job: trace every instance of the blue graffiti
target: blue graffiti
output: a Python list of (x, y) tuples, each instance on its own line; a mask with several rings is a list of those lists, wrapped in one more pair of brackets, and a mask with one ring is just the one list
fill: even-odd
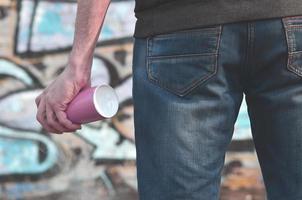
[[(24, 131), (19, 130), (15, 130), (1, 126), (0, 127), (0, 175), (19, 174), (39, 174), (45, 172), (54, 166), (57, 161), (58, 157), (58, 150), (55, 144), (48, 138), (40, 134)], [(46, 146), (46, 157), (40, 164), (39, 159), (39, 148), (38, 144), (41, 143)]]
[[(16, 30), (17, 39), (15, 47), (15, 53), (25, 55), (28, 53), (37, 53), (64, 50), (71, 48), (74, 34), (74, 25), (76, 14), (76, 1), (72, 2), (64, 1), (54, 1), (56, 2), (48, 1), (20, 0), (18, 3), (20, 8), (18, 14), (20, 19), (17, 23)], [(102, 30), (100, 34), (99, 42), (106, 40), (112, 40), (123, 38), (129, 38), (133, 35), (135, 23), (136, 20), (133, 12), (134, 6), (134, 1), (128, 1), (116, 1), (112, 2), (108, 10)]]
[(92, 154), (92, 158), (96, 160), (102, 159), (127, 160), (134, 160), (136, 155), (135, 154), (135, 148), (134, 144), (127, 140), (124, 140), (122, 144), (117, 145), (117, 144), (119, 140), (119, 133), (117, 133), (114, 129), (109, 127), (108, 123), (103, 123), (103, 127), (100, 129), (85, 125), (81, 127), (83, 128), (75, 133), (79, 135), (79, 136), (83, 138), (88, 142), (94, 146), (95, 146), (95, 150)]
[(48, 10), (42, 14), (42, 17), (40, 22), (37, 26), (37, 29), (39, 33), (47, 35), (53, 35), (59, 32), (61, 34), (67, 34), (73, 36), (73, 35), (72, 31), (66, 31), (61, 21), (61, 18), (59, 14), (55, 12)]
[(33, 82), (32, 77), (30, 77), (28, 73), (23, 69), (15, 64), (7, 60), (1, 59), (0, 60), (0, 75), (11, 76), (16, 78), (20, 80), (28, 86), (33, 85)]
[(237, 120), (235, 124), (235, 128), (234, 137), (235, 140), (246, 139), (250, 139), (252, 138), (250, 126), (250, 120), (247, 111), (247, 106), (245, 100), (246, 99), (244, 99), (241, 106)]

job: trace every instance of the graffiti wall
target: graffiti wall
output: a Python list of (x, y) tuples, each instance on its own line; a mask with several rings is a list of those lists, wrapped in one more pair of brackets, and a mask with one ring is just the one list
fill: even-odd
[[(135, 24), (134, 9), (134, 1), (128, 0), (116, 0), (111, 3), (106, 18), (95, 52), (92, 69), (92, 86), (104, 83), (109, 84), (118, 92), (120, 107), (116, 116), (109, 120), (101, 121), (84, 125), (80, 131), (58, 135), (49, 135), (35, 120), (36, 110), (34, 99), (49, 83), (57, 77), (66, 65), (73, 38), (75, 17), (77, 4), (76, 0), (0, 0), (0, 174), (0, 199), (45, 199), (74, 200), (89, 199), (128, 200), (137, 199), (133, 114), (132, 93), (132, 78), (131, 73), (133, 40), (132, 36)], [(234, 137), (226, 157), (226, 165), (223, 173), (221, 199), (245, 199), (263, 199), (264, 188), (250, 133), (250, 126), (245, 104), (243, 104), (236, 124)]]

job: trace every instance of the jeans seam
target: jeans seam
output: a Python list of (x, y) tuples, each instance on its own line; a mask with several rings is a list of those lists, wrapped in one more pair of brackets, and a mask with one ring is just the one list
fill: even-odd
[(146, 57), (152, 60), (153, 59), (167, 59), (171, 58), (170, 59), (174, 58), (187, 57), (202, 56), (212, 56), (217, 55), (216, 51), (215, 53), (200, 53), (192, 54), (194, 53), (184, 54), (179, 54), (171, 55), (155, 56), (148, 56)]
[(300, 25), (289, 25), (286, 27), (294, 30), (302, 31), (302, 24)]
[(247, 39), (246, 54), (244, 67), (245, 65), (244, 72), (247, 76), (248, 75), (252, 74), (252, 66), (253, 56), (254, 40), (255, 36), (254, 35), (255, 33), (254, 26), (253, 22), (248, 22), (247, 25)]
[[(180, 34), (188, 34), (186, 33), (195, 34), (212, 33), (218, 33), (219, 35), (220, 27), (222, 25), (220, 25), (213, 27), (199, 28), (189, 29), (177, 31), (170, 33), (161, 34), (155, 35), (153, 37), (154, 40), (160, 39), (164, 39), (173, 37), (177, 37)], [(201, 31), (203, 32), (200, 32)]]
[(152, 55), (152, 41), (151, 37), (148, 37), (147, 40), (147, 57), (146, 55), (147, 58)]
[[(293, 62), (294, 56), (291, 54), (288, 55), (288, 61), (289, 59), (288, 63), (288, 67), (287, 68), (291, 71), (301, 76), (302, 76), (302, 70), (298, 70), (300, 69), (294, 65)], [(302, 57), (302, 54), (301, 55)]]
[(222, 25), (219, 25), (218, 37), (216, 43), (216, 54), (218, 55), (219, 54), (220, 46), (221, 38), (222, 30), (222, 28), (223, 30)]
[[(219, 46), (222, 29), (222, 25), (218, 25), (220, 26), (217, 26), (217, 30), (214, 32), (206, 32), (209, 33), (215, 33), (216, 39), (217, 37), (214, 52), (204, 53), (196, 53), (196, 54), (200, 55), (204, 54), (205, 55), (210, 55), (217, 54)], [(159, 58), (162, 57), (166, 57), (163, 55), (164, 56), (158, 55), (160, 56), (154, 56), (152, 55), (153, 43), (157, 40), (159, 36), (152, 36), (147, 38), (148, 42), (147, 44), (148, 48), (148, 52), (147, 57), (150, 58), (155, 57)], [(184, 54), (167, 55), (170, 56), (181, 56), (190, 55), (194, 55), (195, 53), (182, 53)], [(173, 38), (168, 36), (164, 38), (161, 39)], [(175, 34), (177, 37), (177, 33), (172, 33)], [(200, 32), (195, 32), (198, 33)]]

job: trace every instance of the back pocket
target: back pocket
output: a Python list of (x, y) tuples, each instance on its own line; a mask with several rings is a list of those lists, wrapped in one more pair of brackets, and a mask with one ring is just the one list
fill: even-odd
[(148, 79), (153, 83), (162, 88), (179, 96), (183, 96), (187, 95), (199, 86), (200, 86), (216, 74), (217, 70), (217, 61), (220, 37), (221, 33), (221, 25), (198, 29), (194, 29), (159, 35), (148, 38), (147, 51), (147, 67)]
[(294, 73), (302, 77), (302, 14), (301, 16), (297, 16), (283, 17), (282, 20), (283, 22), (286, 35), (287, 42), (288, 48), (288, 59), (287, 68)]

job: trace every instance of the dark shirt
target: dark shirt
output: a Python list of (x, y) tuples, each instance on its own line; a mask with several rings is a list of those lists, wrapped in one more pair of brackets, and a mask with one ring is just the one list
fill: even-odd
[(136, 0), (135, 10), (135, 15), (137, 19), (135, 28), (134, 37), (146, 37), (158, 34), (168, 33), (179, 30), (196, 28), (218, 24), (230, 23), (234, 22), (282, 17), (287, 16), (302, 15), (302, 0)]

